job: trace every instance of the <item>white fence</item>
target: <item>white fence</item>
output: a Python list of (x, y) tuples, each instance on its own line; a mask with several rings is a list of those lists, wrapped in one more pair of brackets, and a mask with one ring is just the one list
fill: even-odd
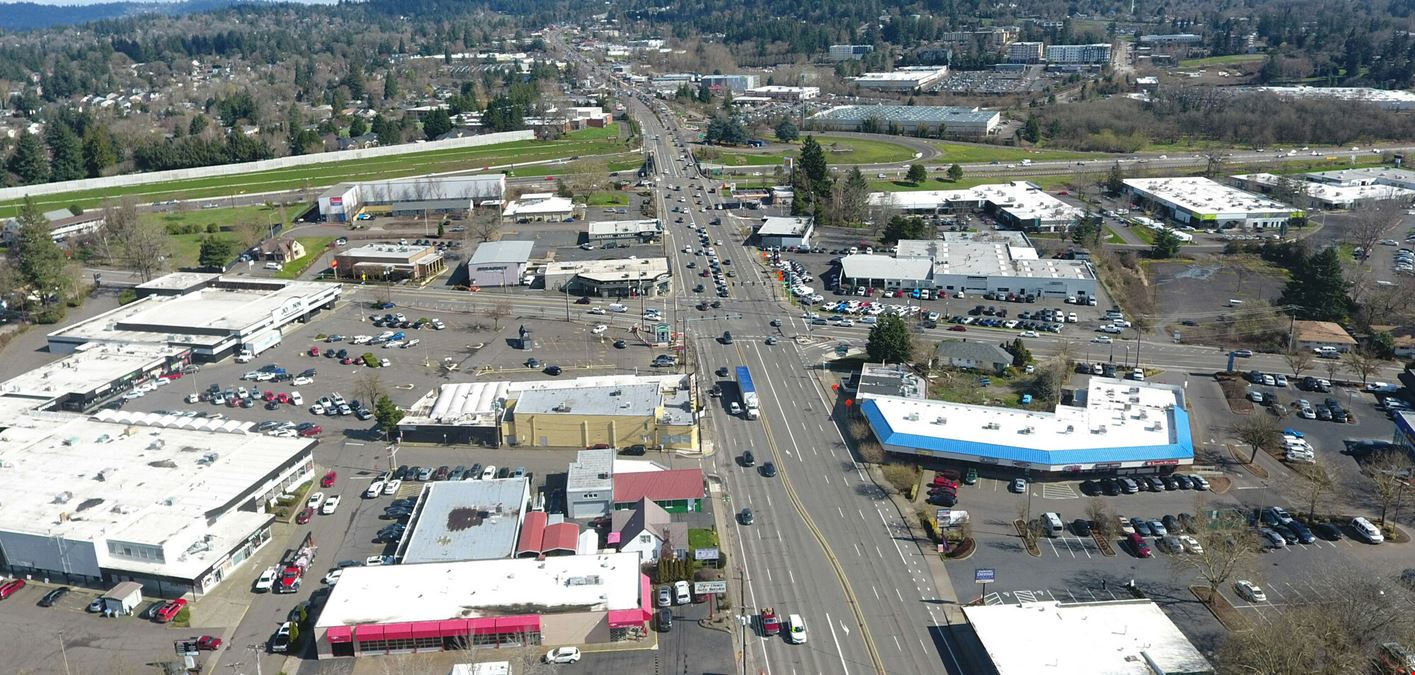
[(329, 152), (307, 155), (291, 156), (253, 162), (94, 178), (0, 189), (0, 201), (21, 199), (27, 195), (38, 196), (88, 190), (135, 186), (178, 180), (234, 175), (301, 166), (399, 155), (432, 151), (474, 147), (534, 139), (534, 132), (522, 130), (419, 143), (410, 143), (391, 146)]

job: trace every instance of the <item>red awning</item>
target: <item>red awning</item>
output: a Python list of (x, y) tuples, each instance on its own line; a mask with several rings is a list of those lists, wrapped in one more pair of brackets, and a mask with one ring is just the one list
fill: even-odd
[(444, 620), (439, 622), (439, 633), (441, 637), (464, 637), (469, 635), (468, 628), (468, 620), (462, 619), (456, 619), (452, 620)]
[(645, 621), (642, 610), (637, 609), (629, 610), (610, 610), (608, 613), (608, 622), (610, 628), (642, 627)]
[(417, 622), (410, 624), (413, 638), (438, 638), (442, 637), (440, 630), (440, 623), (435, 621)]
[(483, 617), (467, 619), (467, 630), (474, 635), (482, 635), (493, 634), (497, 633), (496, 626), (497, 619), (493, 617)]
[(540, 617), (537, 615), (521, 615), (523, 616), (503, 617), (496, 618), (496, 631), (503, 634), (508, 633), (535, 632), (539, 632), (540, 628)]
[(352, 628), (347, 626), (332, 626), (326, 630), (326, 638), (331, 644), (352, 642)]
[(652, 584), (650, 578), (645, 574), (641, 574), (641, 602), (640, 607), (643, 614), (647, 616), (651, 614), (651, 609), (654, 605), (652, 593)]
[(409, 639), (413, 637), (413, 623), (399, 623), (395, 624), (388, 624), (384, 626), (384, 640)]
[(354, 632), (355, 639), (361, 642), (363, 641), (380, 640), (384, 639), (384, 625), (369, 624), (367, 625), (359, 625), (355, 627)]

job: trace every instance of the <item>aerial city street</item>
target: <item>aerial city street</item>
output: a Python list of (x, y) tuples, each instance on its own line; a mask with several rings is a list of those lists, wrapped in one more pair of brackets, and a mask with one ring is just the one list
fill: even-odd
[(1274, 0), (1244, 10), (1103, 3), (1061, 15), (1047, 2), (969, 9), (890, 1), (865, 13), (845, 2), (586, 7), (566, 2), (371, 2), (129, 10), (15, 4), (0, 22), (0, 241), (0, 643), (13, 673), (633, 673), (900, 674), (1415, 673), (1415, 568), (1410, 562), (1415, 434), (1415, 172), (1403, 164), (1415, 145), (1415, 21), (1360, 0), (1342, 14), (1320, 7), (1300, 31)]

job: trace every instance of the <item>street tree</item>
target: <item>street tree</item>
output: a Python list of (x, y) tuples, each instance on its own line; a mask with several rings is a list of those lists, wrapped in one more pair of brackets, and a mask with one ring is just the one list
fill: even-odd
[(1314, 355), (1311, 351), (1300, 348), (1295, 348), (1289, 350), (1283, 357), (1285, 361), (1292, 373), (1294, 379), (1301, 377), (1303, 372), (1309, 371), (1314, 362)]
[(927, 170), (922, 164), (911, 164), (905, 176), (907, 181), (916, 185), (922, 183), (927, 180)]
[(1404, 493), (1410, 489), (1409, 482), (1413, 472), (1410, 457), (1402, 450), (1387, 449), (1375, 452), (1363, 462), (1362, 466), (1372, 481), (1372, 492), (1380, 507), (1379, 523), (1384, 527), (1390, 507), (1403, 497)]
[(1108, 196), (1117, 197), (1124, 193), (1124, 183), (1125, 175), (1118, 162), (1113, 164), (1108, 174), (1103, 186)]
[(1176, 575), (1182, 578), (1193, 573), (1203, 580), (1210, 590), (1208, 597), (1210, 603), (1214, 602), (1221, 587), (1230, 579), (1249, 570), (1261, 549), (1256, 533), (1238, 513), (1231, 511), (1219, 511), (1211, 516), (1210, 506), (1196, 498), (1193, 510), (1194, 522), (1193, 535), (1202, 547), (1202, 552), (1170, 556), (1170, 562)]
[(1272, 450), (1280, 445), (1280, 430), (1273, 417), (1262, 411), (1257, 411), (1246, 419), (1235, 425), (1232, 430), (1235, 436), (1242, 442), (1250, 446), (1252, 450), (1249, 463), (1255, 462), (1258, 452)]
[(964, 171), (960, 164), (954, 162), (947, 170), (946, 174), (949, 180), (953, 182), (956, 182), (960, 180), (964, 177)]
[(1106, 502), (1098, 497), (1093, 497), (1088, 501), (1086, 509), (1086, 517), (1091, 523), (1092, 529), (1107, 539), (1115, 535), (1117, 530), (1116, 517), (1106, 506)]
[(362, 402), (375, 402), (387, 393), (379, 374), (371, 370), (367, 370), (355, 380), (354, 390), (355, 396)]
[(1205, 165), (1204, 176), (1213, 178), (1223, 174), (1230, 158), (1227, 153), (1218, 151), (1205, 154)]
[(1359, 348), (1348, 353), (1348, 360), (1351, 368), (1360, 379), (1362, 384), (1366, 384), (1370, 376), (1380, 370), (1385, 362), (1369, 350), (1364, 348)]
[(489, 305), (484, 311), (484, 315), (494, 321), (494, 330), (499, 330), (501, 321), (512, 315), (512, 308), (510, 302), (503, 300), (499, 300)]
[(1302, 493), (1307, 503), (1309, 519), (1315, 519), (1318, 501), (1333, 488), (1333, 484), (1329, 476), (1318, 466), (1312, 465), (1310, 469), (1301, 473), (1308, 480), (1302, 487)]
[(373, 410), (374, 418), (383, 432), (385, 440), (390, 439), (397, 424), (405, 415), (405, 411), (401, 409), (386, 395), (379, 395), (375, 401)]
[(912, 342), (907, 326), (900, 317), (890, 314), (880, 315), (878, 323), (869, 332), (866, 350), (869, 361), (877, 363), (909, 363), (912, 355)]

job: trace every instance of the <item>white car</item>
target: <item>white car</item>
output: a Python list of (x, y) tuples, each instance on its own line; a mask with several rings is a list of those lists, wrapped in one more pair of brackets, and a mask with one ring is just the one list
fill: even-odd
[(364, 562), (364, 566), (378, 566), (391, 565), (395, 562), (392, 556), (387, 556), (375, 555), (373, 556), (369, 556)]
[(324, 583), (330, 586), (336, 585), (342, 576), (344, 569), (335, 569), (327, 573), (323, 580)]
[(601, 307), (593, 307), (587, 311), (588, 313), (594, 315), (606, 315), (606, 310)]
[(1092, 339), (1091, 342), (1099, 344), (1111, 344), (1115, 341), (1110, 336), (1106, 336), (1097, 336)]
[(1240, 596), (1251, 602), (1266, 602), (1267, 600), (1265, 593), (1256, 583), (1248, 580), (1240, 580), (1234, 583), (1235, 589)]
[(383, 495), (392, 495), (396, 494), (401, 485), (401, 481), (397, 479), (391, 479), (383, 483), (382, 490)]
[(308, 497), (306, 506), (310, 508), (319, 508), (325, 500), (325, 494), (322, 492), (315, 492)]
[(363, 494), (364, 498), (371, 499), (377, 497), (383, 493), (384, 483), (380, 481), (374, 480)]
[(673, 586), (675, 597), (676, 604), (688, 604), (692, 602), (690, 587), (687, 581), (680, 580), (674, 583)]
[(334, 514), (340, 502), (340, 495), (334, 495), (329, 497), (328, 497), (320, 508), (320, 513), (324, 515), (329, 515)]
[(598, 324), (591, 329), (591, 333), (598, 335), (607, 332), (608, 326), (604, 324)]
[(581, 653), (579, 649), (575, 647), (558, 647), (547, 652), (543, 659), (545, 663), (562, 664), (570, 664), (577, 663), (581, 658)]
[(309, 412), (314, 415), (323, 415), (325, 412), (325, 407), (319, 403), (315, 403), (309, 408)]
[(277, 567), (270, 567), (263, 571), (254, 584), (254, 591), (259, 592), (267, 592), (271, 591), (277, 577)]
[(1201, 554), (1205, 551), (1199, 541), (1191, 535), (1180, 535), (1178, 538), (1186, 552), (1193, 554)]
[(788, 639), (791, 644), (802, 644), (807, 642), (807, 630), (806, 625), (802, 617), (797, 614), (790, 614), (787, 621)]
[(1022, 331), (1019, 335), (1021, 337), (1031, 338), (1035, 338), (1039, 337), (1038, 332), (1031, 330)]

